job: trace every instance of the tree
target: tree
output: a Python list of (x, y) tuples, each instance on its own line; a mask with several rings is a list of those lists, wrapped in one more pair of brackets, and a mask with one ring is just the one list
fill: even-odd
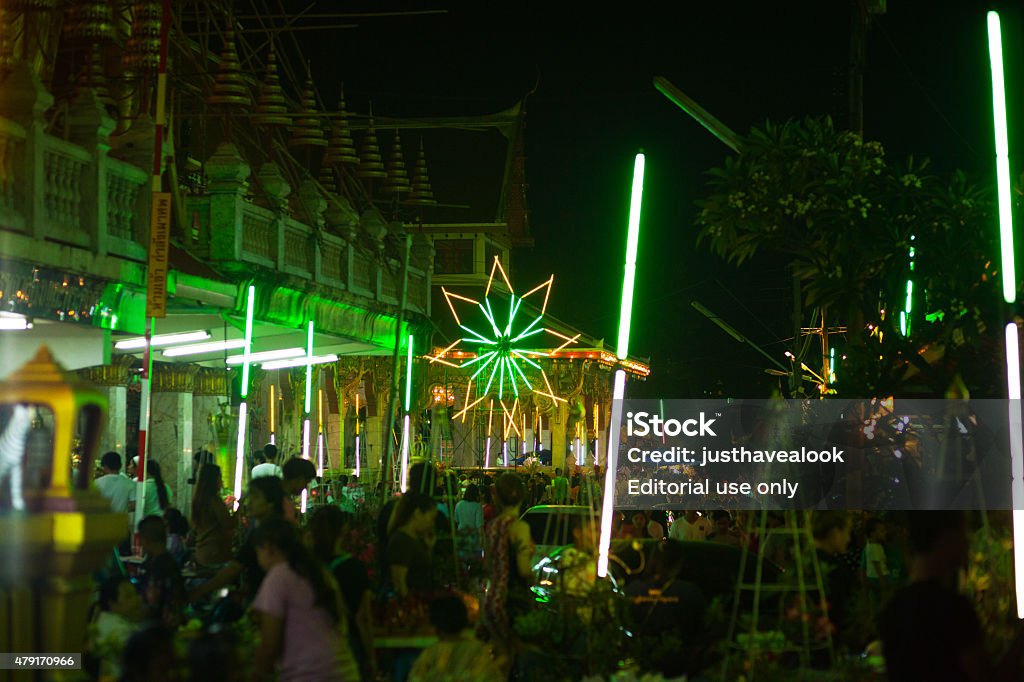
[[(999, 359), (984, 351), (987, 332), (998, 328), (997, 249), (992, 194), (971, 184), (961, 171), (944, 180), (930, 173), (928, 161), (889, 162), (879, 141), (864, 142), (856, 133), (836, 130), (829, 118), (811, 118), (753, 129), (742, 141), (743, 153), (710, 170), (710, 193), (700, 206), (698, 242), (739, 267), (758, 254), (784, 258), (800, 292), (803, 307), (847, 324), (846, 357), (835, 388), (850, 397), (898, 393), (909, 375), (921, 372), (933, 392), (943, 392), (956, 371), (969, 372), (977, 388), (987, 392), (984, 366)], [(906, 314), (908, 279), (913, 281), (913, 303), (901, 329), (900, 310)]]

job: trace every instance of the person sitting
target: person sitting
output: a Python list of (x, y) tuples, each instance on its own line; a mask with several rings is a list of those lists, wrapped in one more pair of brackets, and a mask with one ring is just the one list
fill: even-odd
[(409, 682), (432, 682), (443, 679), (452, 682), (502, 682), (508, 677), (501, 673), (501, 661), (493, 660), (487, 647), (468, 633), (468, 614), (464, 602), (456, 596), (449, 595), (436, 598), (430, 603), (429, 610), (430, 621), (440, 640), (424, 650), (416, 660), (409, 675)]
[(142, 565), (142, 577), (140, 582), (145, 614), (150, 619), (159, 621), (174, 629), (182, 623), (183, 611), (186, 602), (184, 584), (178, 564), (167, 548), (167, 529), (163, 519), (156, 515), (145, 517), (139, 524), (138, 530), (143, 551), (147, 558)]
[(190, 530), (188, 521), (178, 509), (172, 507), (166, 510), (163, 516), (167, 529), (167, 549), (180, 567), (184, 565), (190, 554), (185, 542)]
[(122, 461), (120, 455), (116, 452), (111, 451), (104, 454), (100, 462), (103, 475), (95, 480), (95, 484), (101, 495), (109, 501), (113, 512), (128, 512), (133, 511), (136, 485), (134, 481), (121, 474)]
[(116, 575), (104, 581), (99, 590), (98, 613), (91, 619), (88, 641), (89, 654), (99, 661), (99, 679), (118, 680), (122, 675), (121, 662), (125, 646), (132, 635), (140, 627), (141, 605), (138, 593), (130, 579), (122, 575)]
[(245, 503), (251, 526), (245, 540), (233, 559), (212, 578), (193, 590), (189, 596), (190, 601), (194, 603), (211, 593), (233, 583), (241, 576), (245, 592), (250, 596), (255, 594), (264, 577), (265, 573), (259, 564), (255, 548), (252, 542), (252, 532), (260, 525), (282, 517), (284, 495), (281, 480), (275, 477), (262, 477), (250, 482)]
[(254, 466), (251, 472), (251, 479), (255, 479), (264, 476), (275, 476), (279, 478), (283, 478), (283, 474), (282, 467), (278, 466), (277, 462), (278, 454), (278, 449), (275, 444), (269, 443), (263, 447), (262, 453), (265, 461)]
[(961, 511), (916, 511), (909, 514), (909, 545), (912, 553), (910, 583), (896, 592), (881, 613), (879, 627), (889, 682), (930, 681), (996, 682), (1019, 679), (1021, 655), (1024, 650), (1024, 632), (1020, 628), (1009, 650), (999, 664), (994, 664), (987, 651), (980, 623), (971, 600), (956, 591), (956, 581), (959, 571), (967, 566), (970, 543), (967, 519)]
[(678, 579), (685, 560), (682, 542), (669, 539), (654, 552), (648, 575), (627, 584), (626, 591), (631, 603), (631, 612), (636, 634), (642, 637), (661, 638), (668, 635), (678, 638), (679, 644), (672, 653), (650, 663), (654, 669), (666, 677), (672, 678), (697, 673), (700, 667), (699, 653), (704, 643), (703, 632), (704, 615), (708, 604), (707, 598), (695, 583)]
[(200, 469), (192, 500), (192, 519), (194, 526), (195, 548), (194, 555), (196, 564), (202, 568), (213, 568), (230, 561), (232, 554), (232, 543), (237, 522), (236, 517), (231, 514), (221, 495), (223, 482), (221, 468), (214, 464), (205, 464)]

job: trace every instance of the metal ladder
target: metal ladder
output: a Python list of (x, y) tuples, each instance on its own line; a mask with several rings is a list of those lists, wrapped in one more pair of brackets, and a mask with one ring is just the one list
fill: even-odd
[[(831, 633), (827, 632), (824, 641), (814, 641), (811, 620), (802, 618), (812, 604), (817, 603), (823, 615), (828, 613), (822, 572), (810, 532), (810, 512), (792, 510), (784, 512), (785, 526), (767, 533), (768, 511), (762, 510), (757, 524), (759, 542), (755, 560), (754, 583), (746, 582), (748, 562), (751, 558), (748, 543), (743, 543), (727, 638), (728, 648), (723, 664), (723, 678), (729, 672), (737, 654), (751, 663), (746, 675), (748, 682), (754, 682), (760, 650), (757, 637), (763, 593), (778, 593), (783, 600), (789, 594), (796, 593), (801, 617), (800, 641), (783, 648), (779, 653), (797, 653), (801, 669), (806, 670), (810, 664), (812, 651), (827, 650), (829, 664), (834, 663), (835, 655)], [(774, 585), (763, 585), (765, 553), (772, 535), (789, 537), (792, 543), (793, 561), (796, 583), (787, 582)], [(753, 593), (753, 607), (746, 645), (738, 644), (739, 613), (742, 596), (748, 593)], [(809, 557), (809, 566), (804, 565), (804, 556)], [(748, 524), (747, 532), (753, 524)], [(809, 578), (814, 582), (807, 584)]]

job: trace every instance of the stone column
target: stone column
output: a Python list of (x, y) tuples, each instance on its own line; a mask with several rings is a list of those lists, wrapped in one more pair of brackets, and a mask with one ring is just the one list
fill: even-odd
[(217, 228), (211, 230), (210, 256), (215, 260), (240, 261), (243, 235), (241, 203), (251, 169), (233, 144), (226, 142), (218, 146), (215, 152), (207, 162), (205, 168), (208, 179), (208, 192), (210, 196), (210, 225)]
[(572, 459), (567, 446), (567, 426), (569, 417), (567, 404), (563, 402), (558, 402), (550, 421), (550, 432), (553, 467), (571, 470), (575, 463)]
[(97, 458), (110, 450), (121, 454), (123, 463), (126, 455), (127, 435), (127, 386), (130, 376), (130, 368), (134, 358), (130, 356), (115, 356), (111, 364), (83, 369), (77, 373), (80, 377), (98, 386), (105, 395), (108, 401), (107, 419), (100, 437), (97, 454)]
[(188, 510), (191, 505), (191, 487), (188, 482), (192, 472), (193, 450), (193, 399), (194, 379), (199, 367), (191, 365), (163, 365), (155, 368), (152, 383), (152, 401), (149, 436), (150, 440), (149, 451), (151, 457), (160, 463), (165, 483), (172, 489), (172, 504), (180, 510)]
[(26, 224), (26, 232), (40, 240), (44, 239), (52, 226), (48, 221), (45, 199), (48, 193), (45, 174), (44, 151), (44, 140), (46, 121), (44, 114), (53, 105), (54, 99), (46, 90), (39, 77), (27, 62), (19, 60), (3, 83), (4, 95), (0, 100), (0, 116), (10, 119), (25, 129), (26, 136), (20, 160), (16, 162), (14, 174), (21, 177), (21, 191), (24, 198), (24, 209)]
[(92, 162), (85, 169), (81, 178), (82, 208), (81, 213), (82, 227), (89, 234), (90, 244), (94, 253), (101, 255), (107, 254), (109, 227), (108, 223), (106, 158), (111, 146), (110, 134), (116, 124), (109, 116), (92, 88), (80, 88), (72, 103), (68, 115), (71, 141), (90, 151)]
[[(211, 368), (199, 368), (194, 378), (192, 398), (192, 449), (194, 454), (205, 448), (214, 454), (218, 445), (224, 445), (214, 430), (214, 417), (220, 413), (220, 404), (229, 402), (227, 376), (223, 370)], [(222, 476), (226, 477), (228, 472), (222, 471)]]

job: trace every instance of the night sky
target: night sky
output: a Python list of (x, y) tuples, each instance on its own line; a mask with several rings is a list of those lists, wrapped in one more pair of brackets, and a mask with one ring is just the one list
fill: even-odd
[[(838, 1), (778, 3), (729, 2), (634, 4), (607, 11), (576, 12), (544, 3), (450, 11), (446, 16), (361, 20), (359, 28), (336, 32), (328, 41), (300, 33), (319, 84), (343, 77), (350, 107), (361, 112), (372, 99), (375, 112), (387, 116), (491, 114), (509, 107), (537, 86), (527, 101), (527, 198), (536, 246), (513, 254), (518, 280), (531, 284), (555, 272), (552, 313), (614, 346), (633, 154), (641, 147), (647, 152), (648, 169), (631, 352), (652, 358), (653, 376), (641, 392), (660, 397), (697, 397), (720, 383), (729, 396), (758, 397), (771, 387), (766, 360), (733, 340), (689, 307), (696, 298), (781, 359), (789, 329), (790, 290), (784, 264), (764, 257), (738, 271), (695, 245), (695, 203), (706, 192), (704, 172), (732, 153), (652, 87), (651, 77), (661, 74), (741, 134), (765, 120), (827, 114), (846, 126), (850, 4)], [(941, 172), (960, 167), (985, 179), (992, 164), (991, 111), (983, 3), (890, 0), (887, 14), (874, 19), (868, 34), (864, 108), (866, 137), (881, 141), (892, 158), (929, 156)], [(1020, 35), (1015, 16), (1003, 20), (1007, 42)]]

